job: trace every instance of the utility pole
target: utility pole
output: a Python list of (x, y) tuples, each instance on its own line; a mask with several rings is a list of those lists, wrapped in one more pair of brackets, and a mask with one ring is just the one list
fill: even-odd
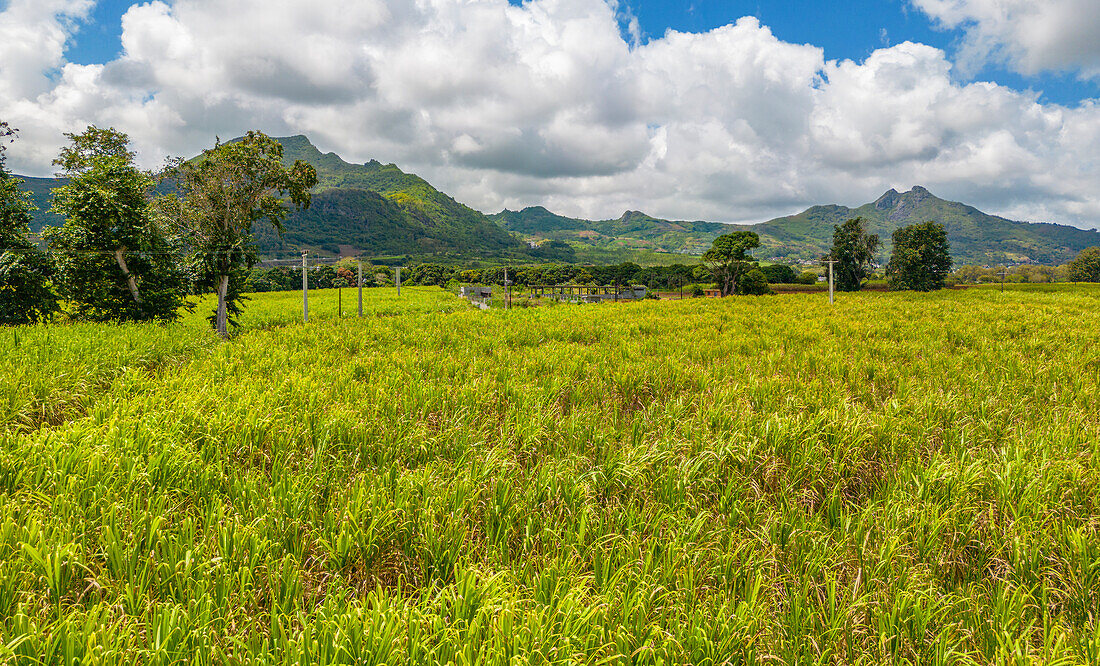
[(828, 278), (829, 290), (829, 299), (830, 305), (834, 305), (834, 265), (837, 261), (830, 259), (826, 261), (829, 265), (829, 274)]
[(681, 275), (679, 280), (680, 284), (679, 285), (680, 289), (679, 300), (683, 300), (683, 276)]
[(510, 306), (510, 295), (508, 285), (509, 285), (508, 274), (508, 270), (506, 266), (504, 269), (504, 285), (505, 296), (504, 300), (505, 304), (505, 311), (509, 310)]
[(303, 321), (307, 323), (308, 321), (308, 287), (307, 264), (307, 253), (303, 251), (302, 254), (302, 279), (303, 301)]
[(400, 296), (401, 288), (401, 268), (399, 265), (396, 269), (396, 282), (397, 296)]
[(361, 259), (358, 263), (358, 315), (361, 319), (363, 315), (363, 286), (362, 263)]
[(1002, 294), (1004, 291), (1004, 284), (1007, 272), (1007, 268), (1002, 266), (1001, 275), (1001, 286), (1000, 290)]

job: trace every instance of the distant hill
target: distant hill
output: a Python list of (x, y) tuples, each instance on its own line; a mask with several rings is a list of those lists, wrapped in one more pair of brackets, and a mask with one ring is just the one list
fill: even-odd
[(987, 214), (965, 204), (943, 200), (919, 186), (903, 194), (891, 189), (874, 202), (855, 208), (836, 205), (814, 206), (801, 213), (753, 225), (730, 225), (707, 222), (672, 222), (629, 211), (617, 220), (592, 221), (556, 215), (539, 206), (516, 211), (505, 210), (489, 217), (505, 228), (529, 238), (552, 238), (600, 248), (644, 248), (694, 254), (702, 253), (718, 235), (740, 229), (754, 230), (761, 236), (761, 248), (754, 253), (758, 258), (795, 263), (816, 261), (831, 248), (833, 227), (853, 217), (862, 217), (871, 233), (878, 233), (882, 241), (879, 261), (885, 264), (891, 249), (891, 234), (897, 228), (918, 222), (933, 221), (943, 224), (947, 231), (956, 265), (970, 264), (1023, 263), (1060, 264), (1070, 261), (1085, 247), (1100, 245), (1100, 232), (1062, 225), (1019, 222)]
[[(557, 215), (540, 206), (486, 215), (460, 203), (417, 176), (373, 160), (363, 164), (348, 163), (334, 153), (322, 153), (303, 135), (279, 138), (288, 164), (300, 158), (316, 167), (319, 179), (310, 209), (290, 213), (283, 237), (258, 224), (256, 238), (262, 256), (291, 255), (301, 250), (325, 254), (358, 254), (375, 257), (409, 255), (420, 261), (445, 256), (457, 260), (486, 258), (522, 261), (574, 261), (604, 263), (632, 260), (641, 263), (673, 263), (678, 256), (702, 254), (717, 236), (738, 229), (752, 229), (760, 235), (762, 247), (755, 253), (758, 258), (793, 263), (814, 263), (830, 248), (833, 227), (852, 217), (863, 217), (870, 231), (883, 240), (879, 261), (884, 263), (890, 254), (890, 234), (900, 226), (932, 220), (946, 226), (956, 264), (1038, 263), (1061, 264), (1070, 261), (1085, 247), (1100, 245), (1100, 233), (1062, 225), (1018, 222), (987, 214), (965, 204), (940, 199), (921, 186), (904, 193), (891, 189), (874, 202), (855, 208), (836, 205), (815, 206), (797, 214), (754, 225), (730, 225), (712, 222), (663, 220), (632, 210), (615, 219), (594, 221)], [(52, 189), (64, 183), (62, 179), (23, 177), (38, 208), (31, 231), (63, 221), (48, 213)]]
[[(529, 261), (536, 259), (528, 245), (489, 220), (485, 215), (458, 202), (415, 175), (406, 173), (393, 164), (384, 165), (376, 161), (360, 164), (347, 163), (334, 153), (323, 154), (304, 136), (277, 138), (284, 148), (284, 159), (288, 164), (300, 158), (314, 166), (319, 176), (310, 209), (291, 212), (285, 223), (286, 233), (280, 238), (271, 228), (261, 224), (255, 226), (257, 244), (263, 256), (294, 254), (301, 250), (329, 254), (364, 254), (368, 256), (413, 255), (423, 259), (428, 255), (445, 253), (475, 258), (512, 258)], [(64, 179), (24, 178), (38, 208), (31, 230), (37, 232), (45, 225), (60, 225), (62, 220), (47, 214), (52, 189), (65, 183)]]
[(24, 176), (17, 176), (25, 181), (22, 187), (31, 193), (33, 202), (37, 209), (33, 214), (33, 220), (31, 224), (31, 232), (38, 233), (45, 225), (58, 226), (64, 222), (63, 218), (49, 212), (52, 202), (52, 190), (66, 183), (67, 179), (49, 178), (40, 178)]
[(1100, 235), (1094, 230), (1083, 230), (1072, 226), (1019, 222), (987, 214), (971, 206), (938, 198), (923, 187), (918, 186), (903, 194), (891, 189), (874, 202), (856, 208), (834, 205), (812, 207), (796, 215), (778, 218), (752, 227), (761, 234), (762, 247), (756, 256), (783, 259), (812, 259), (826, 253), (831, 244), (833, 226), (853, 217), (862, 217), (871, 233), (879, 234), (883, 244), (880, 260), (889, 258), (891, 233), (899, 227), (926, 221), (938, 222), (946, 228), (956, 264), (1034, 263), (1055, 265), (1070, 262), (1083, 248), (1100, 244)]
[(446, 252), (485, 257), (515, 256), (527, 258), (528, 246), (494, 224), (483, 214), (460, 203), (435, 188), (418, 176), (406, 173), (393, 164), (384, 165), (373, 160), (364, 164), (348, 163), (334, 153), (323, 154), (304, 135), (277, 138), (284, 148), (284, 159), (288, 164), (300, 158), (314, 166), (319, 177), (310, 209), (290, 214), (286, 222), (286, 232), (281, 240), (273, 231), (261, 229), (256, 236), (262, 252), (269, 254), (306, 249), (336, 253), (342, 248), (347, 252), (362, 252), (372, 256), (402, 254), (422, 255)]
[(605, 249), (637, 249), (686, 254), (700, 254), (708, 248), (715, 237), (732, 229), (731, 225), (700, 221), (673, 221), (658, 219), (636, 211), (627, 211), (618, 219), (593, 221), (557, 215), (540, 206), (536, 206), (517, 211), (506, 210), (488, 217), (506, 229), (533, 239), (551, 239), (579, 243)]

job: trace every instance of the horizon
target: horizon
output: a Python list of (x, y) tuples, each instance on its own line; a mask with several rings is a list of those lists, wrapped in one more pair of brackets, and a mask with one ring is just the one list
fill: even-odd
[(0, 117), (22, 131), (7, 153), (13, 171), (45, 178), (65, 132), (81, 131), (89, 123), (130, 133), (143, 166), (152, 167), (168, 155), (193, 155), (222, 137), (258, 128), (274, 136), (300, 134), (351, 163), (392, 162), (480, 212), (540, 206), (570, 218), (611, 219), (629, 209), (659, 218), (753, 224), (833, 201), (852, 208), (889, 190), (924, 186), (940, 196), (1011, 220), (1100, 228), (1100, 168), (1092, 156), (1100, 144), (1100, 18), (1078, 12), (1083, 0), (1056, 0), (1039, 7), (1009, 6), (998, 0), (862, 2), (858, 11), (837, 12), (829, 3), (803, 1), (762, 8), (756, 3), (699, 1), (688, 7), (647, 1), (499, 0), (414, 7), (407, 2), (331, 3), (320, 9), (289, 0), (274, 8), (254, 0), (133, 3), (127, 0), (0, 0)]

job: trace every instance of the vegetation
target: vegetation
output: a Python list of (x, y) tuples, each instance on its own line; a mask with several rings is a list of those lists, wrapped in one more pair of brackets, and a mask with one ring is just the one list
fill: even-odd
[(900, 228), (893, 233), (893, 246), (891, 259), (886, 271), (891, 290), (899, 290), (930, 291), (942, 289), (951, 271), (952, 263), (948, 238), (943, 226), (932, 221)]
[[(703, 263), (717, 281), (722, 296), (728, 296), (737, 293), (742, 293), (744, 287), (742, 278), (756, 266), (750, 260), (749, 252), (760, 245), (758, 234), (746, 231), (739, 231), (725, 234), (715, 239), (710, 249), (703, 254)], [(753, 289), (758, 287), (758, 280), (752, 280)], [(764, 289), (768, 283), (764, 278)]]
[(874, 265), (874, 259), (879, 240), (877, 235), (867, 233), (861, 218), (853, 218), (834, 228), (833, 245), (830, 254), (823, 259), (828, 270), (827, 259), (835, 262), (832, 268), (835, 286), (838, 291), (858, 291), (871, 276)]
[(11, 175), (6, 168), (5, 153), (8, 143), (17, 132), (5, 122), (0, 122), (0, 325), (33, 324), (51, 315), (57, 308), (57, 299), (49, 283), (50, 265), (43, 253), (28, 239), (30, 215), (32, 208), (29, 195), (22, 190), (23, 181)]
[(217, 306), (211, 321), (219, 335), (225, 338), (230, 317), (240, 313), (239, 303), (247, 272), (256, 260), (252, 231), (254, 222), (264, 220), (281, 233), (289, 204), (298, 209), (308, 208), (311, 202), (309, 191), (318, 181), (314, 167), (297, 160), (289, 167), (282, 165), (283, 149), (281, 144), (260, 132), (250, 131), (242, 140), (205, 150), (201, 159), (179, 163), (174, 171), (182, 196), (168, 195), (161, 201), (162, 212), (184, 229), (199, 267), (199, 284), (217, 294)]
[(256, 295), (236, 340), (222, 345), (197, 314), (165, 327), (138, 324), (16, 328), (0, 338), (6, 427), (0, 433), (0, 663), (632, 663), (636, 664), (807, 663), (1095, 663), (1100, 660), (1098, 510), (1100, 419), (1100, 291), (1043, 286), (1047, 290), (853, 294), (831, 309), (819, 294), (474, 312), (440, 289), (372, 290), (364, 318), (338, 318), (333, 291), (311, 300), (311, 324), (301, 325), (298, 293)]
[[(353, 254), (376, 260), (386, 256), (409, 257), (405, 262), (467, 264), (478, 261), (525, 263), (540, 261), (611, 264), (629, 261), (650, 266), (696, 260), (718, 236), (738, 230), (754, 231), (761, 238), (761, 256), (772, 262), (811, 264), (829, 249), (832, 229), (847, 219), (862, 217), (869, 232), (888, 239), (896, 228), (930, 219), (944, 225), (957, 261), (978, 265), (1030, 263), (1052, 265), (1067, 263), (1082, 249), (1100, 244), (1098, 233), (1061, 225), (1017, 222), (983, 213), (973, 207), (940, 199), (921, 186), (901, 194), (892, 189), (874, 202), (854, 209), (837, 205), (815, 206), (801, 213), (751, 225), (731, 225), (713, 222), (662, 220), (634, 210), (610, 220), (588, 220), (558, 215), (538, 206), (486, 216), (454, 200), (414, 174), (407, 174), (391, 163), (350, 164), (333, 153), (322, 154), (304, 135), (279, 138), (288, 164), (300, 159), (316, 168), (319, 179), (310, 208), (289, 213), (283, 236), (268, 227), (256, 230), (257, 252), (267, 258), (294, 256), (303, 250), (324, 255)], [(36, 232), (49, 222), (50, 194), (63, 180), (24, 178), (40, 210), (30, 227)], [(887, 241), (875, 261), (885, 261), (891, 249)], [(543, 248), (545, 241), (556, 241), (559, 245)]]
[[(966, 264), (987, 265), (1028, 263), (1056, 265), (1070, 261), (1076, 253), (1088, 246), (1100, 245), (1100, 233), (1063, 225), (1018, 222), (987, 214), (971, 206), (938, 198), (923, 187), (916, 187), (904, 194), (891, 189), (874, 202), (855, 208), (835, 205), (815, 206), (795, 215), (778, 218), (752, 227), (761, 235), (762, 247), (760, 255), (778, 261), (814, 260), (829, 249), (829, 234), (835, 226), (855, 217), (863, 219), (868, 232), (888, 239), (898, 227), (931, 220), (945, 226), (955, 261)], [(888, 242), (875, 259), (880, 262), (889, 257), (891, 249)]]
[(76, 317), (93, 321), (169, 321), (177, 317), (187, 292), (189, 280), (179, 260), (179, 244), (151, 215), (150, 204), (153, 179), (135, 166), (127, 135), (118, 131), (91, 126), (79, 134), (66, 134), (69, 143), (54, 162), (67, 177), (67, 184), (54, 191), (53, 211), (66, 219), (62, 227), (48, 227), (43, 233), (56, 264), (56, 281), (60, 295), (72, 304)]
[(1069, 265), (1067, 273), (1068, 279), (1075, 282), (1100, 282), (1100, 247), (1090, 247), (1082, 251)]

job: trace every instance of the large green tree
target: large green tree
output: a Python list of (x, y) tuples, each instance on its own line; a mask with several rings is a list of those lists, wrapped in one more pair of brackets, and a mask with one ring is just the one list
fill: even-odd
[(952, 261), (947, 233), (942, 225), (931, 221), (898, 228), (893, 233), (892, 238), (893, 242), (892, 255), (886, 270), (890, 288), (896, 290), (930, 291), (942, 289), (952, 267)]
[(834, 284), (839, 291), (858, 291), (869, 277), (874, 267), (874, 256), (879, 244), (878, 235), (867, 233), (862, 218), (853, 218), (834, 228), (833, 245), (830, 254), (824, 260), (832, 259), (836, 262), (834, 266)]
[(198, 285), (217, 294), (217, 307), (209, 320), (222, 337), (227, 337), (231, 316), (240, 312), (241, 291), (256, 257), (253, 229), (254, 222), (266, 220), (281, 234), (289, 203), (299, 209), (307, 208), (311, 201), (310, 189), (318, 182), (313, 166), (299, 160), (289, 167), (283, 164), (283, 147), (276, 141), (259, 131), (250, 131), (242, 140), (224, 144), (220, 142), (194, 160), (177, 163), (175, 174), (179, 194), (162, 199), (160, 206), (163, 215), (173, 219), (186, 231), (199, 275)]
[(57, 310), (57, 299), (50, 287), (50, 266), (46, 257), (28, 237), (33, 206), (30, 202), (30, 195), (21, 189), (22, 180), (14, 177), (6, 168), (6, 144), (13, 139), (16, 131), (5, 122), (0, 122), (0, 325), (37, 323)]
[(65, 217), (64, 226), (44, 229), (43, 234), (56, 261), (58, 286), (61, 293), (72, 305), (78, 318), (99, 321), (169, 321), (177, 318), (181, 308), (185, 308), (189, 281), (182, 265), (179, 241), (152, 217), (150, 207), (153, 178), (135, 166), (127, 135), (118, 131), (91, 126), (81, 134), (65, 134), (70, 143), (54, 162), (70, 182), (54, 191), (53, 211)]
[(722, 297), (737, 293), (742, 278), (754, 265), (749, 254), (750, 250), (760, 246), (759, 236), (755, 232), (745, 231), (738, 231), (720, 236), (714, 240), (711, 248), (703, 254), (702, 261), (718, 283)]
[(1090, 247), (1081, 251), (1077, 257), (1068, 265), (1067, 277), (1070, 281), (1077, 282), (1100, 282), (1100, 247)]

